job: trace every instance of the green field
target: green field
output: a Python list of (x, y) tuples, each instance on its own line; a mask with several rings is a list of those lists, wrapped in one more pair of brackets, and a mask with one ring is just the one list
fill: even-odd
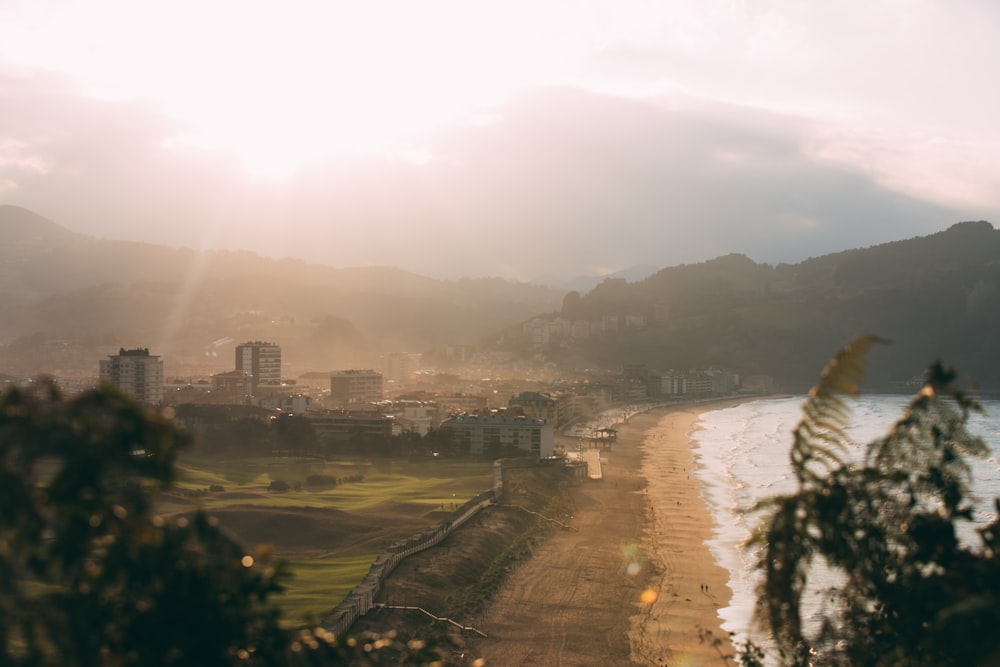
[[(175, 493), (161, 500), (160, 509), (165, 513), (190, 511), (196, 507), (221, 513), (234, 510), (287, 515), (291, 513), (305, 521), (308, 508), (337, 510), (346, 525), (389, 525), (385, 531), (399, 531), (389, 542), (404, 538), (443, 519), (444, 515), (492, 486), (492, 462), (439, 460), (416, 462), (387, 459), (351, 459), (326, 461), (316, 458), (274, 457), (223, 457), (183, 456), (178, 467), (179, 475)], [(327, 613), (359, 583), (378, 554), (363, 545), (353, 546), (347, 537), (333, 552), (315, 553), (331, 547), (326, 543), (316, 550), (301, 546), (289, 550), (277, 545), (277, 557), (288, 561), (293, 576), (285, 593), (274, 598), (292, 623), (315, 621)], [(308, 475), (324, 475), (345, 480), (331, 488), (312, 488), (305, 486)], [(286, 481), (293, 489), (286, 492), (268, 492), (272, 480)], [(329, 535), (330, 523), (317, 527)], [(224, 488), (223, 492), (207, 492), (212, 486)], [(293, 490), (296, 482), (301, 484), (300, 490)]]
[(274, 598), (282, 609), (285, 619), (296, 625), (314, 624), (319, 621), (337, 605), (361, 580), (368, 571), (378, 554), (373, 553), (346, 557), (332, 557), (301, 560), (291, 558), (289, 565), (293, 576), (287, 584), (287, 590)]

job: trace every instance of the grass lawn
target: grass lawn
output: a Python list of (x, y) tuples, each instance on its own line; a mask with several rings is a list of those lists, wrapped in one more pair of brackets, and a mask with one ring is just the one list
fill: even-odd
[[(434, 513), (453, 510), (492, 486), (492, 462), (437, 460), (416, 462), (388, 459), (359, 459), (326, 461), (316, 458), (214, 456), (182, 456), (178, 466), (179, 478), (174, 487), (179, 491), (160, 501), (160, 510), (166, 513), (188, 511), (197, 507), (211, 511), (247, 507), (293, 512), (298, 508), (329, 508), (360, 517), (385, 515), (388, 511), (400, 517), (404, 538), (440, 520)], [(340, 553), (333, 555), (309, 557), (307, 547), (275, 555), (288, 561), (292, 575), (285, 593), (275, 598), (288, 620), (296, 624), (316, 621), (332, 610), (362, 580), (378, 553)], [(343, 480), (354, 478), (327, 489), (306, 487), (308, 475), (325, 475)], [(274, 480), (283, 480), (293, 487), (299, 481), (301, 489), (270, 493), (267, 486)], [(205, 492), (212, 486), (222, 487), (225, 492)], [(297, 535), (314, 535), (301, 529)]]
[[(329, 507), (348, 512), (368, 509), (387, 502), (414, 503), (428, 506), (428, 510), (457, 507), (492, 486), (492, 461), (446, 461), (410, 462), (402, 460), (359, 460), (327, 461), (289, 457), (189, 458), (181, 460), (178, 489), (191, 492), (207, 489), (214, 485), (224, 487), (226, 494), (206, 494), (197, 498), (196, 504), (207, 509), (232, 505), (236, 493), (240, 504), (279, 507)], [(342, 479), (361, 476), (361, 481), (342, 483), (330, 489), (315, 489), (304, 486), (308, 475), (325, 475)], [(279, 493), (267, 492), (272, 480), (282, 480), (293, 486), (299, 481), (303, 489)]]
[(367, 554), (347, 557), (336, 557), (309, 559), (291, 559), (289, 564), (292, 575), (285, 592), (272, 598), (281, 608), (285, 619), (297, 626), (317, 623), (339, 603), (361, 580), (368, 571), (378, 554)]

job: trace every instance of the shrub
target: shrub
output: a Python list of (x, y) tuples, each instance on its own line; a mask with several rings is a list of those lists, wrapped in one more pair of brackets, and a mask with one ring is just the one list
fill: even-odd
[(385, 637), (369, 635), (341, 642), (323, 627), (297, 628), (287, 626), (271, 597), (283, 590), (288, 569), (265, 549), (250, 552), (226, 535), (204, 511), (164, 518), (154, 513), (158, 494), (175, 488), (177, 454), (189, 441), (170, 420), (106, 386), (65, 399), (52, 381), (42, 379), (26, 389), (13, 387), (0, 392), (0, 660), (4, 666), (130, 667), (198, 665), (229, 667), (431, 664), (441, 660), (438, 649), (448, 638), (428, 632), (417, 642), (395, 634)]
[(310, 487), (327, 488), (331, 488), (337, 486), (337, 479), (333, 476), (318, 474), (311, 474), (306, 479), (306, 485)]

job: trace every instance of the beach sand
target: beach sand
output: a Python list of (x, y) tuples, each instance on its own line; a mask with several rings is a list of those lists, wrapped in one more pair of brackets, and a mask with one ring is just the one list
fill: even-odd
[[(642, 607), (640, 613), (633, 617), (630, 638), (633, 654), (646, 660), (640, 664), (687, 665), (723, 665), (718, 649), (701, 640), (701, 631), (711, 631), (713, 637), (723, 640), (721, 648), (727, 654), (733, 652), (728, 636), (720, 627), (719, 609), (729, 605), (731, 591), (727, 585), (730, 573), (717, 564), (707, 544), (712, 535), (714, 523), (694, 472), (691, 437), (702, 411), (735, 405), (737, 400), (689, 406), (651, 415), (658, 423), (645, 432), (642, 446), (645, 453), (642, 469), (650, 502), (645, 528), (644, 546), (655, 562), (659, 578), (652, 586), (659, 593), (655, 601)], [(658, 449), (656, 457), (648, 450)]]
[[(717, 610), (729, 603), (728, 573), (715, 562), (706, 542), (712, 534), (712, 519), (694, 476), (690, 436), (701, 412), (737, 403), (733, 400), (663, 408), (633, 416), (618, 426), (617, 442), (601, 451), (604, 480), (586, 480), (571, 493), (574, 509), (571, 530), (554, 531), (510, 577), (482, 619), (490, 637), (477, 639), (468, 647), (489, 666), (525, 665), (566, 666), (601, 665), (662, 665), (690, 667), (727, 665), (716, 648), (699, 640), (702, 628), (727, 641)], [(725, 640), (721, 650), (731, 654), (731, 645)], [(650, 448), (657, 448), (657, 456), (650, 456)]]

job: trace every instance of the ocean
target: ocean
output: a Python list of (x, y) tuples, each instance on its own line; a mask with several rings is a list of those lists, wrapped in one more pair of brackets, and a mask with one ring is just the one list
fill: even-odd
[[(795, 490), (795, 481), (789, 462), (791, 435), (800, 418), (805, 396), (795, 397), (752, 401), (732, 407), (704, 412), (692, 434), (697, 476), (715, 522), (715, 531), (709, 545), (718, 563), (730, 572), (731, 604), (720, 611), (723, 629), (741, 638), (748, 636), (761, 640), (752, 631), (750, 623), (754, 606), (756, 577), (753, 567), (755, 556), (742, 547), (759, 518), (747, 512), (759, 499)], [(993, 499), (1000, 494), (1000, 400), (982, 401), (984, 412), (970, 418), (969, 432), (982, 437), (991, 450), (984, 459), (970, 459), (973, 474), (972, 494), (976, 504), (976, 524), (985, 524), (993, 518)], [(863, 445), (884, 434), (901, 414), (910, 396), (876, 395), (850, 401), (853, 426), (848, 432), (854, 442)], [(971, 527), (962, 537), (972, 539), (974, 533)]]

